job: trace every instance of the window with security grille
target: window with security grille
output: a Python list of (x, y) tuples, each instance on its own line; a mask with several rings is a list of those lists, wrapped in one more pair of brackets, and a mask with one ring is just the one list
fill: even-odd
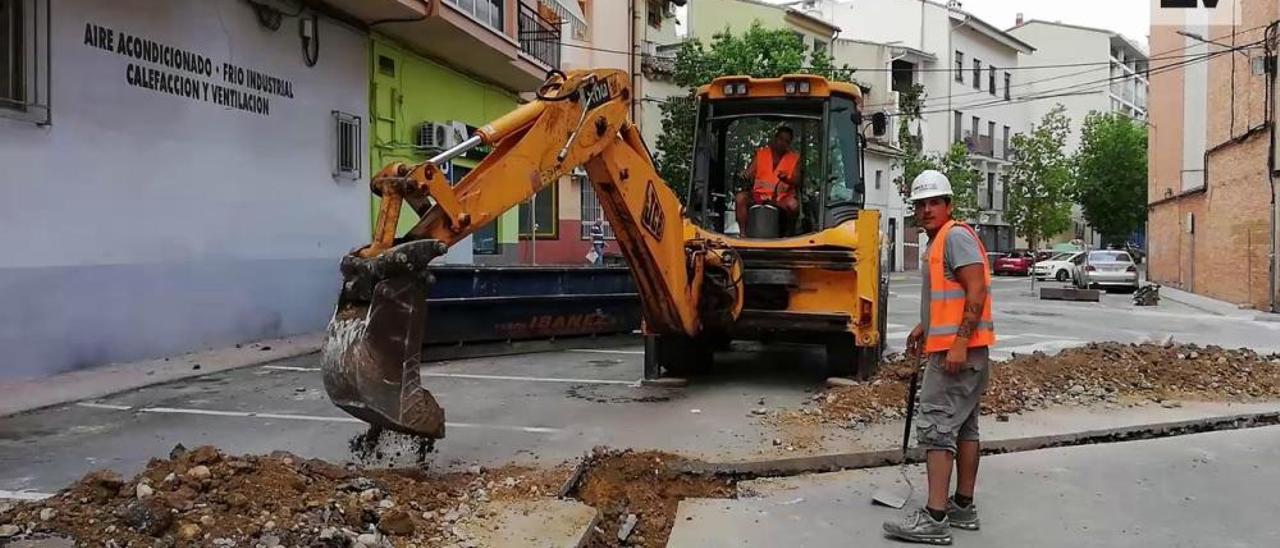
[(591, 227), (597, 219), (601, 221), (606, 239), (613, 239), (615, 236), (611, 225), (605, 217), (594, 188), (585, 176), (575, 176), (575, 182), (581, 187), (581, 231), (580, 235), (583, 240), (589, 240)]
[(339, 178), (356, 179), (361, 178), (361, 121), (360, 117), (336, 111), (333, 111), (335, 134), (335, 155), (334, 176)]
[(26, 103), (26, 78), (25, 74), (26, 54), (24, 0), (0, 0), (0, 108), (21, 109)]

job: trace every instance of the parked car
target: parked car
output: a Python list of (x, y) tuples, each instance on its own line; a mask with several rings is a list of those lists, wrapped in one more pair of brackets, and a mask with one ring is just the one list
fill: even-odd
[(1072, 274), (1074, 267), (1074, 261), (1082, 256), (1083, 252), (1068, 252), (1055, 255), (1045, 260), (1040, 261), (1034, 264), (1032, 268), (1033, 275), (1038, 279), (1042, 280), (1050, 278), (1054, 279), (1060, 282), (1066, 282), (1072, 279)]
[(1034, 256), (1030, 251), (1022, 250), (1016, 250), (1008, 254), (995, 260), (992, 267), (995, 275), (1013, 275), (1026, 276), (1031, 274), (1032, 268), (1035, 261)]
[(1073, 278), (1076, 286), (1082, 288), (1093, 288), (1098, 287), (1106, 289), (1118, 288), (1136, 291), (1140, 285), (1139, 274), (1132, 256), (1125, 250), (1095, 250), (1086, 253), (1081, 261), (1075, 267)]

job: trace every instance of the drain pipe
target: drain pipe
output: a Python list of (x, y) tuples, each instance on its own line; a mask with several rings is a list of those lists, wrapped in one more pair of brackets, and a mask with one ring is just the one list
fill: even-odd
[(1280, 274), (1280, 255), (1277, 248), (1278, 232), (1280, 232), (1280, 209), (1277, 203), (1277, 193), (1275, 173), (1276, 169), (1276, 122), (1274, 114), (1277, 74), (1280, 70), (1277, 64), (1273, 42), (1276, 38), (1280, 23), (1273, 22), (1265, 31), (1264, 38), (1266, 49), (1265, 61), (1268, 66), (1267, 96), (1264, 102), (1267, 106), (1265, 116), (1270, 119), (1269, 124), (1271, 143), (1267, 168), (1271, 194), (1271, 243), (1269, 287), (1271, 313), (1280, 312), (1280, 303), (1277, 294), (1277, 278)]

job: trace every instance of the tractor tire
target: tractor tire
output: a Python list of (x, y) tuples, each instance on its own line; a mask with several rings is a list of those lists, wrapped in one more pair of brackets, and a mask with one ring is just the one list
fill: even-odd
[(645, 379), (654, 379), (662, 377), (686, 377), (703, 373), (709, 370), (714, 358), (714, 347), (707, 341), (680, 335), (645, 335), (645, 360), (644, 375)]

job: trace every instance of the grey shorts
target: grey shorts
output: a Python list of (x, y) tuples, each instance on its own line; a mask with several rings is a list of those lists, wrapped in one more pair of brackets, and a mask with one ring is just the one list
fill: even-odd
[(979, 403), (988, 386), (990, 371), (989, 348), (984, 347), (969, 349), (965, 366), (955, 375), (947, 373), (944, 368), (945, 352), (930, 353), (920, 389), (917, 417), (917, 445), (925, 450), (945, 450), (955, 453), (957, 441), (975, 441), (979, 439), (978, 421), (980, 410)]

